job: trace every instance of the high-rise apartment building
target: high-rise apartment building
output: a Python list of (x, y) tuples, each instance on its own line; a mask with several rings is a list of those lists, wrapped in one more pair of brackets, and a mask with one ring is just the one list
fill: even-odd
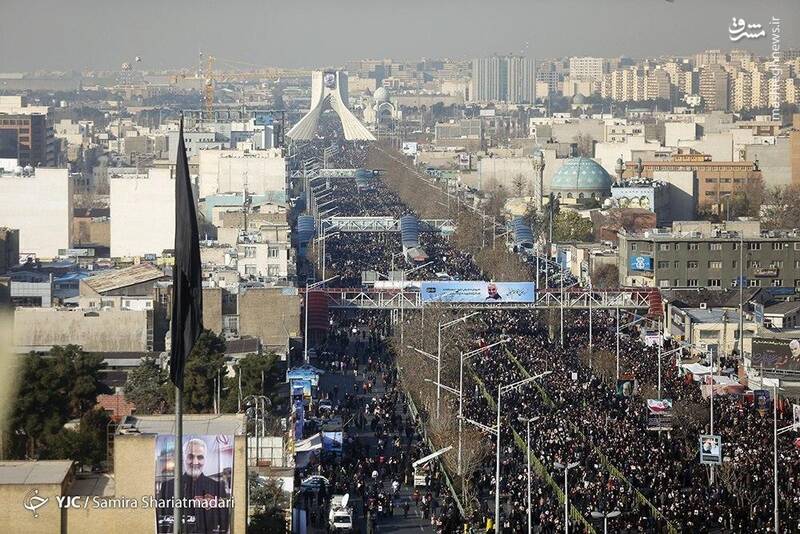
[(600, 81), (605, 73), (605, 61), (603, 58), (587, 57), (573, 57), (569, 59), (570, 78), (573, 80), (590, 81)]
[(535, 65), (532, 59), (519, 56), (492, 56), (488, 58), (474, 59), (472, 63), (472, 81), (471, 100), (477, 102), (506, 102), (515, 104), (535, 102)]
[(701, 53), (695, 55), (695, 66), (700, 67), (725, 63), (727, 60), (727, 55), (719, 49), (715, 49), (711, 50), (707, 50)]
[(669, 100), (671, 97), (671, 85), (668, 73), (663, 69), (654, 69), (646, 73), (646, 99), (651, 100), (656, 99)]
[(700, 74), (700, 94), (705, 104), (706, 110), (711, 111), (718, 110), (727, 111), (729, 104), (729, 92), (730, 88), (729, 75), (722, 65), (718, 64), (711, 64), (702, 68)]

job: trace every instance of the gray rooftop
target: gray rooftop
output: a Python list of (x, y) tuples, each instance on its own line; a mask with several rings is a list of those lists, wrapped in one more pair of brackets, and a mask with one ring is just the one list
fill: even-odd
[[(207, 414), (185, 414), (183, 418), (183, 431), (184, 435), (192, 434), (197, 435), (215, 435), (220, 434), (243, 435), (245, 426), (245, 414), (223, 414), (219, 415)], [(123, 425), (130, 425), (141, 434), (175, 434), (175, 415), (164, 415), (138, 416), (132, 415), (126, 417), (118, 429), (118, 434), (123, 429)]]
[(721, 308), (710, 308), (706, 309), (695, 308), (684, 310), (693, 322), (702, 323), (723, 323), (723, 314), (727, 314), (727, 322), (733, 325), (738, 324), (739, 318), (738, 312)]
[(767, 306), (764, 311), (767, 314), (789, 314), (797, 310), (800, 306), (800, 301), (786, 301)]
[(12, 485), (61, 484), (67, 476), (72, 466), (72, 460), (50, 460), (48, 461), (4, 461), (0, 462), (0, 485)]

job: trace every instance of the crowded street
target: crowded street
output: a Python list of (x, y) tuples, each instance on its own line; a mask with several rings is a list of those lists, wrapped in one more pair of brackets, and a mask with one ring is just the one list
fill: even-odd
[[(613, 532), (770, 532), (772, 524), (772, 418), (756, 411), (752, 399), (729, 395), (714, 398), (714, 430), (725, 442), (725, 463), (715, 468), (698, 462), (697, 435), (710, 432), (709, 402), (692, 376), (678, 367), (692, 357), (673, 340), (665, 339), (660, 350), (671, 355), (659, 364), (657, 346), (643, 343), (644, 332), (656, 325), (653, 317), (638, 326), (621, 328), (618, 374), (612, 369), (617, 335), (613, 310), (593, 310), (590, 345), (588, 310), (566, 310), (562, 343), (543, 310), (484, 310), (464, 328), (469, 333), (452, 341), (450, 352), (476, 352), (466, 366), (463, 393), (464, 420), (478, 425), (492, 450), (496, 439), (486, 430), (495, 427), (497, 388), (546, 372), (546, 376), (504, 394), (500, 430), (500, 527), (507, 532), (525, 532), (530, 524), (532, 532), (564, 531), (563, 466), (567, 465), (570, 530), (587, 531), (602, 529), (604, 518)], [(321, 464), (316, 470), (332, 480), (336, 492), (349, 491), (363, 514), (364, 528), (386, 533), (419, 525), (440, 532), (462, 532), (462, 522), (476, 531), (493, 530), (496, 480), (494, 454), (488, 454), (462, 480), (475, 489), (475, 500), (461, 518), (441, 483), (431, 483), (432, 497), (418, 499), (411, 485), (411, 462), (430, 451), (419, 440), (429, 413), (416, 420), (410, 416), (403, 385), (411, 379), (397, 369), (398, 329), (426, 337), (424, 315), (408, 309), (403, 316), (355, 311), (331, 314), (331, 324), (315, 364), (326, 369), (320, 390), (347, 423), (346, 451), (340, 464)], [(396, 233), (341, 233), (326, 242), (328, 287), (360, 287), (362, 272), (414, 267), (396, 260), (402, 245)], [(377, 179), (369, 192), (360, 192), (351, 179), (338, 177), (325, 192), (343, 214), (351, 216), (377, 215), (397, 217), (411, 213), (394, 192)], [(430, 262), (409, 273), (408, 280), (428, 280), (441, 272), (457, 280), (488, 280), (469, 252), (455, 249), (444, 236), (426, 232), (419, 238)], [(800, 496), (796, 484), (800, 466), (793, 442), (780, 441), (780, 513), (788, 532), (800, 530)], [(677, 406), (674, 429), (648, 430), (647, 398), (671, 399)], [(451, 388), (458, 386), (457, 366), (443, 363), (442, 382)], [(531, 459), (542, 468), (529, 479), (526, 472), (525, 439), (530, 431)], [(550, 264), (542, 264), (542, 278), (558, 289), (561, 274)], [(791, 424), (791, 405), (778, 400), (778, 426)], [(720, 362), (722, 373), (736, 376), (740, 362), (734, 357)], [(419, 367), (432, 383), (436, 364), (419, 357)], [(635, 381), (630, 392), (619, 394), (618, 379), (625, 376)], [(341, 150), (349, 165), (364, 164), (358, 154)], [(458, 400), (451, 395), (445, 399), (449, 413), (455, 413)], [(530, 278), (535, 279), (535, 263), (526, 262)], [(404, 343), (425, 343), (406, 334)], [(563, 284), (574, 283), (565, 273)], [(527, 502), (529, 482), (532, 496)]]

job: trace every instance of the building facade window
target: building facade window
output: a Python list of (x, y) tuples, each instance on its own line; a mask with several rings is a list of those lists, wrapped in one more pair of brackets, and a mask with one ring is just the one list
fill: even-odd
[(269, 248), (268, 251), (268, 257), (271, 258), (277, 258), (278, 256), (278, 249), (276, 248)]
[(666, 243), (663, 243), (659, 244), (659, 250), (662, 251), (669, 251), (670, 249), (670, 244)]
[(255, 258), (256, 256), (256, 247), (245, 247), (245, 258)]
[(709, 261), (708, 264), (708, 268), (717, 270), (722, 269), (722, 261)]
[(661, 269), (669, 269), (670, 267), (670, 262), (668, 261), (658, 261), (658, 268)]
[(717, 251), (722, 250), (722, 243), (710, 243), (710, 247), (709, 245), (710, 250), (714, 250)]
[(698, 261), (688, 261), (687, 264), (687, 268), (692, 269), (697, 269), (698, 267)]
[(699, 286), (698, 281), (697, 279), (688, 279), (687, 282), (687, 286), (690, 287), (697, 287)]
[(699, 250), (699, 243), (689, 243), (688, 246), (688, 250)]
[(721, 287), (721, 280), (719, 279), (709, 279), (708, 282), (708, 286), (711, 287), (717, 287), (717, 288)]

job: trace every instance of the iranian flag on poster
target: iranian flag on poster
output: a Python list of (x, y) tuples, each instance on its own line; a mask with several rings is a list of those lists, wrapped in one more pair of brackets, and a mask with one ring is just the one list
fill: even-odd
[(669, 412), (672, 408), (672, 401), (669, 399), (647, 399), (647, 404), (649, 409), (651, 413), (656, 414), (664, 414)]

